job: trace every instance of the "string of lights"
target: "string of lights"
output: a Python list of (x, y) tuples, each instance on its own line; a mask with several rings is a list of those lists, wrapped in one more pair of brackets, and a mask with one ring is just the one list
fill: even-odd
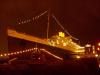
[(0, 57), (7, 56), (15, 55), (24, 53), (29, 52), (35, 50), (34, 48), (30, 48), (32, 49), (28, 49), (19, 51), (6, 53), (0, 54)]
[(60, 57), (55, 55), (44, 49), (40, 49), (35, 47), (35, 48), (28, 49), (19, 51), (12, 52), (0, 54), (0, 57), (10, 56), (15, 55), (21, 54), (29, 52), (34, 51), (38, 49), (41, 51), (45, 52), (50, 55), (57, 59), (62, 60), (64, 59)]
[(41, 14), (36, 16), (31, 19), (28, 19), (23, 21), (21, 20), (22, 21), (17, 24), (24, 24), (28, 23), (32, 21), (34, 21), (38, 19), (47, 13), (49, 11), (46, 11), (42, 13)]

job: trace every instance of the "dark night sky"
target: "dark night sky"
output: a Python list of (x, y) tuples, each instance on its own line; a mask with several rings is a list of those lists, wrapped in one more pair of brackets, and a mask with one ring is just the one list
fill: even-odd
[(62, 24), (65, 28), (66, 29), (74, 36), (78, 38), (81, 41), (85, 43), (92, 40), (100, 39), (100, 30), (99, 32), (100, 26), (99, 27), (100, 23), (100, 1), (98, 0), (4, 0), (0, 2), (0, 15), (1, 25), (6, 24), (11, 25), (9, 24), (14, 24), (15, 20), (17, 20), (17, 18), (29, 17), (34, 16), (37, 14), (38, 14), (43, 11), (48, 10), (46, 9), (51, 8), (52, 11)]

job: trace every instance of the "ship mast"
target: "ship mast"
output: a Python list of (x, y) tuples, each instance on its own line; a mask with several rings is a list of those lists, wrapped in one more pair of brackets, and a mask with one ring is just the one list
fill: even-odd
[(50, 8), (48, 11), (48, 18), (47, 29), (47, 41), (49, 37), (49, 32), (50, 20)]

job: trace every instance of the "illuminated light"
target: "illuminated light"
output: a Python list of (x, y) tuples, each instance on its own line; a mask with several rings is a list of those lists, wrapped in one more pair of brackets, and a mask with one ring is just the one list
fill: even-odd
[(76, 58), (78, 59), (82, 58), (81, 57), (77, 55)]
[(46, 50), (44, 49), (39, 49), (42, 50)]
[(59, 32), (59, 36), (61, 37), (65, 37), (65, 33), (61, 32)]
[[(33, 21), (38, 19), (39, 18), (43, 15), (47, 13), (47, 11), (46, 11), (42, 13), (41, 14), (34, 17), (33, 16)], [(30, 19), (28, 20), (23, 21), (19, 24), (27, 23), (31, 21)], [(21, 21), (21, 20), (20, 19), (20, 21)]]
[(7, 54), (4, 54), (4, 56), (7, 56)]
[(13, 53), (16, 55), (16, 52)]
[(39, 48), (34, 48), (36, 50)]
[(12, 54), (8, 53), (8, 56)]
[(26, 23), (26, 21), (22, 22), (25, 23)]
[(26, 52), (26, 50), (23, 51)]
[(31, 49), (34, 50), (34, 48)]
[(44, 50), (46, 49), (41, 49)]
[(4, 55), (1, 54), (0, 56), (2, 57)]
[(28, 50), (31, 51), (31, 49)]
[(19, 52), (16, 53), (19, 54)]
[(24, 52), (26, 51), (21, 51)]
[(100, 69), (100, 65), (99, 63), (99, 67)]
[(74, 52), (78, 53), (80, 52), (84, 53), (86, 51), (84, 50), (77, 50)]
[(100, 42), (99, 41), (98, 46), (100, 46)]
[(26, 52), (28, 51), (27, 49)]
[(63, 46), (66, 46), (68, 44), (64, 43), (63, 42)]
[(20, 24), (22, 23), (17, 23)]
[(64, 43), (64, 40), (60, 41), (63, 43)]
[(95, 57), (98, 57), (98, 54), (95, 54)]
[(28, 49), (31, 51), (33, 49)]
[(38, 59), (40, 60), (42, 58), (39, 57)]
[(38, 49), (37, 47), (36, 49)]
[(53, 46), (55, 46), (56, 45), (54, 41), (53, 40), (49, 43)]
[(99, 46), (97, 49), (98, 50), (100, 50)]
[(22, 53), (22, 51), (19, 52)]
[(15, 53), (10, 53), (10, 55), (13, 55)]
[(30, 49), (27, 50), (30, 51)]
[(84, 49), (86, 47), (80, 47), (79, 45), (79, 49)]
[(23, 24), (25, 22), (22, 21), (21, 23)]
[(69, 39), (69, 42), (72, 42), (72, 39)]
[(87, 44), (87, 45), (84, 46), (86, 47), (91, 47), (91, 44)]
[(93, 54), (95, 54), (95, 51), (93, 51)]
[(95, 46), (93, 44), (92, 49), (93, 50), (95, 50)]
[(36, 49), (35, 47), (34, 49)]

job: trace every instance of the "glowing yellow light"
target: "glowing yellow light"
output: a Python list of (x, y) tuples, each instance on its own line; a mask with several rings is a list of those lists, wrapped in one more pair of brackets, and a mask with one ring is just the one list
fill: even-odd
[(4, 56), (7, 56), (7, 54), (4, 54)]
[(34, 50), (34, 48), (31, 49)]
[(4, 55), (1, 54), (0, 56), (2, 57)]
[(97, 50), (100, 50), (100, 48), (97, 48)]
[(99, 67), (100, 69), (100, 65), (99, 63)]
[(95, 54), (95, 57), (98, 57), (98, 54)]
[(54, 41), (51, 41), (51, 45), (54, 46), (56, 45)]
[(93, 51), (93, 54), (95, 54), (95, 51)]
[(85, 50), (77, 50), (75, 51), (76, 53), (83, 52), (84, 54)]
[(19, 54), (19, 52), (16, 53)]
[(39, 48), (34, 48), (35, 50)]
[(13, 53), (16, 54), (16, 52)]
[(60, 44), (58, 40), (56, 41), (58, 45), (59, 44)]
[(63, 46), (66, 46), (68, 44), (64, 43), (63, 42)]
[(7, 54), (10, 55), (10, 53)]
[(26, 52), (26, 51), (27, 50), (23, 51)]
[(42, 50), (46, 50), (44, 49), (39, 49)]
[(84, 47), (91, 47), (91, 44), (88, 44)]
[(13, 53), (9, 53), (12, 55), (13, 55)]
[(100, 46), (100, 42), (99, 41), (98, 46)]
[(61, 32), (59, 32), (59, 36), (61, 37), (65, 37), (65, 33)]
[(21, 51), (24, 52), (26, 51)]
[(76, 58), (78, 59), (82, 58), (81, 57), (77, 55)]

